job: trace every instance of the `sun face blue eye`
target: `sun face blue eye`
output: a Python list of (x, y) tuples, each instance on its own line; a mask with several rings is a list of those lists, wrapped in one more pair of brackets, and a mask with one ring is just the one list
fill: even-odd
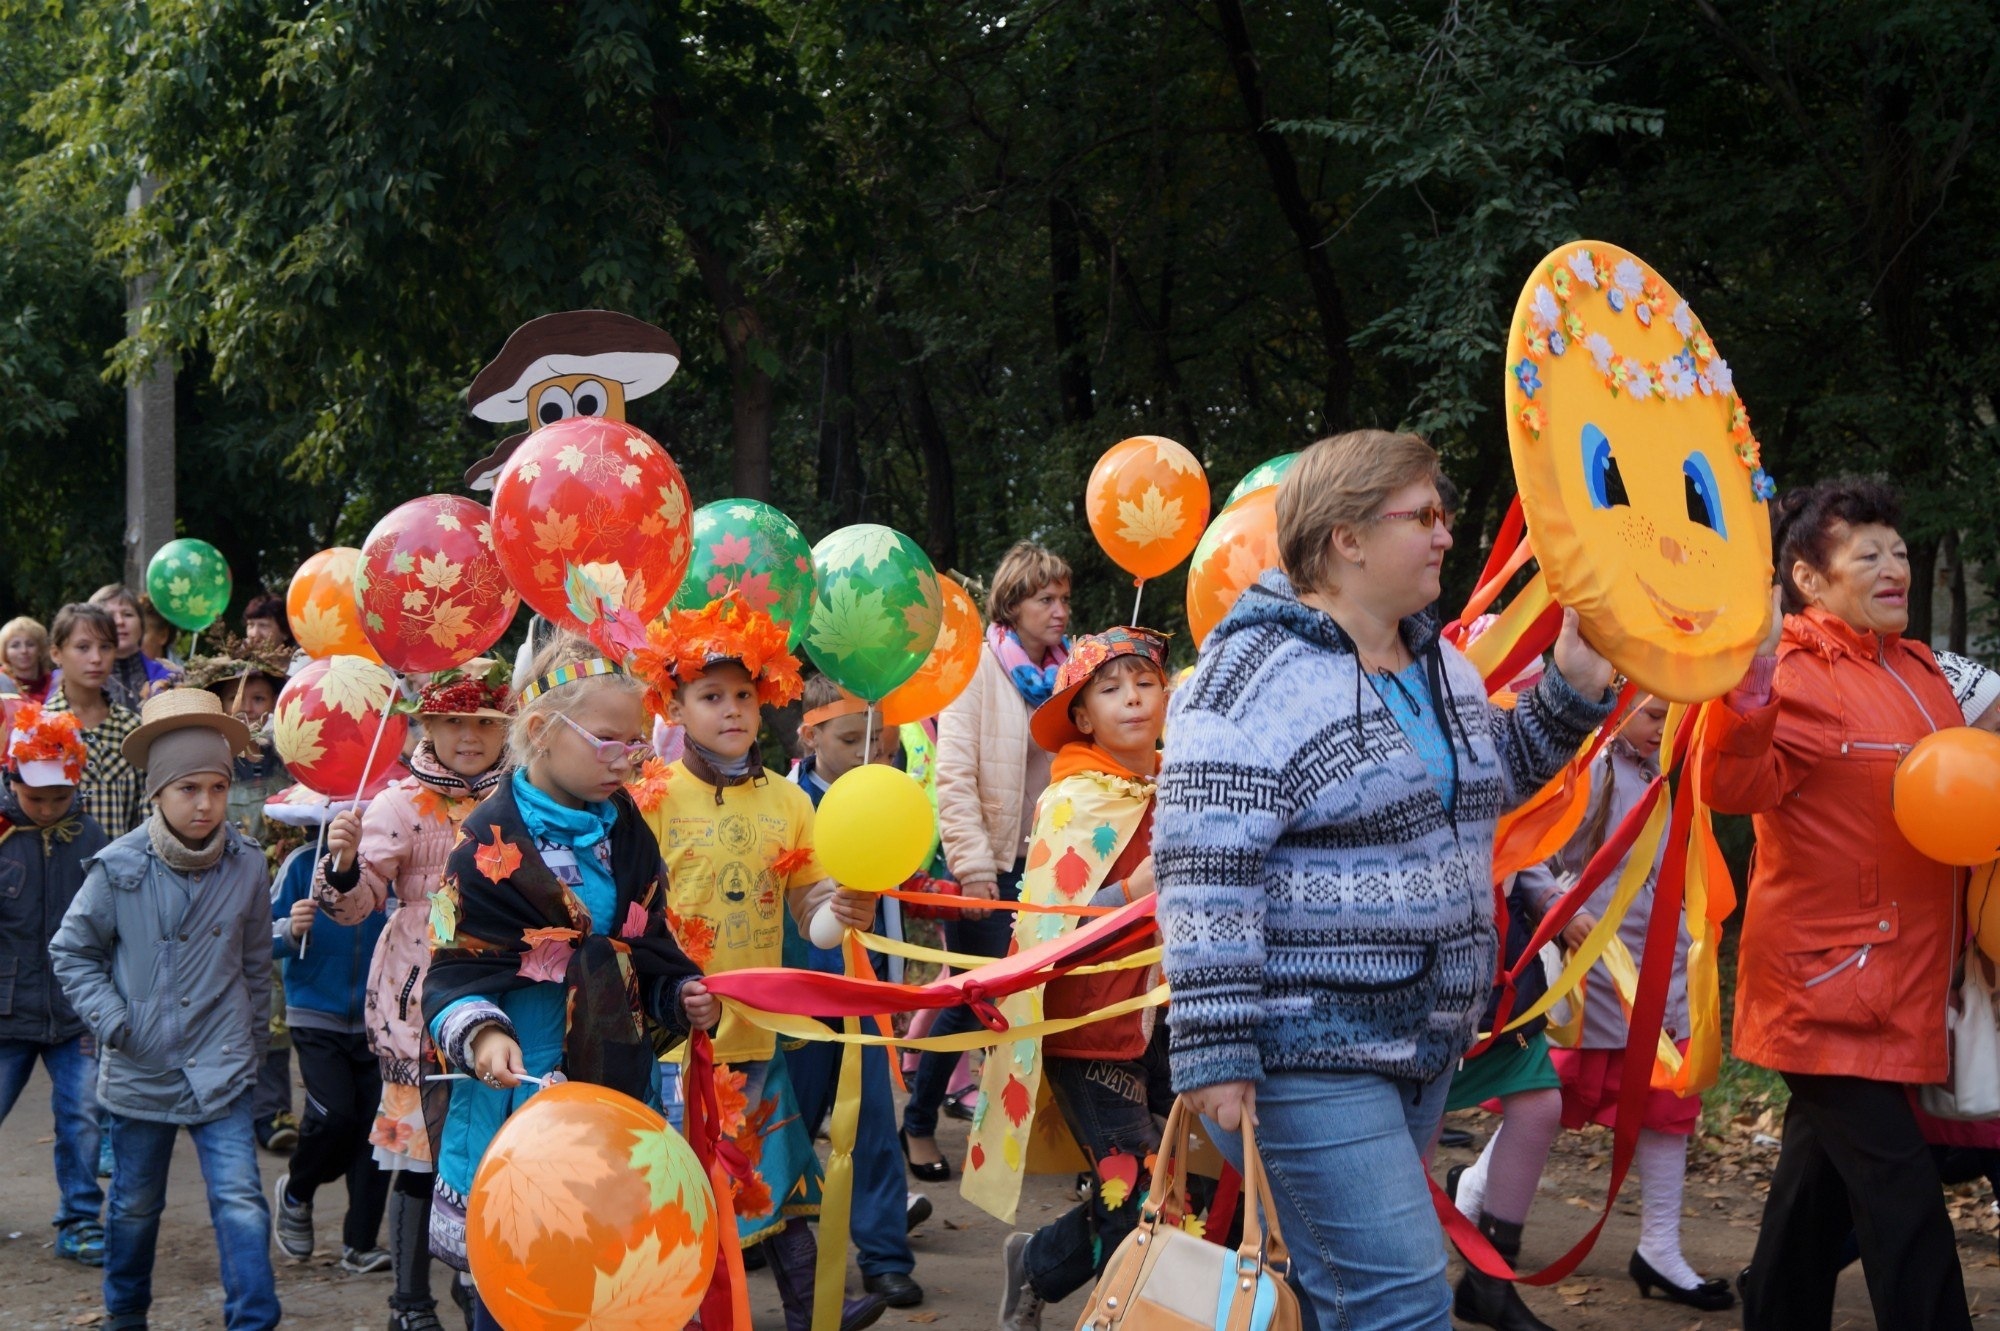
[(1593, 505), (1600, 510), (1629, 505), (1629, 498), (1609, 439), (1599, 427), (1586, 423), (1581, 430), (1581, 445), (1585, 477)]
[(1726, 540), (1727, 534), (1719, 488), (1712, 466), (1704, 454), (1697, 452), (1691, 454), (1683, 464), (1687, 510), (1690, 520), (1711, 529)]

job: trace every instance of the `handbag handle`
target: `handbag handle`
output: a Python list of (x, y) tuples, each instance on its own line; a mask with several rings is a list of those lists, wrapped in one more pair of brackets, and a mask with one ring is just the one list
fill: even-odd
[[(1239, 1272), (1246, 1275), (1258, 1265), (1269, 1266), (1282, 1275), (1289, 1272), (1289, 1250), (1284, 1240), (1250, 1116), (1246, 1113), (1241, 1123), (1245, 1216), (1242, 1240), (1238, 1248)], [(1187, 1154), (1197, 1116), (1183, 1097), (1177, 1097), (1170, 1111), (1154, 1171), (1155, 1188), (1141, 1212), (1140, 1224), (1152, 1231), (1164, 1214), (1178, 1218), (1187, 1212)], [(1163, 1192), (1158, 1185), (1163, 1175), (1166, 1181)]]

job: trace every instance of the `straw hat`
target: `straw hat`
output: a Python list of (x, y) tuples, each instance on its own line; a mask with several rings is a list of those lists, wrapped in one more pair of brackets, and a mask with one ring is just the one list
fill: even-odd
[(142, 724), (125, 738), (121, 750), (128, 764), (143, 770), (152, 744), (162, 735), (172, 731), (192, 727), (207, 727), (224, 735), (232, 754), (240, 753), (250, 745), (252, 736), (248, 726), (225, 712), (221, 700), (211, 691), (190, 687), (177, 687), (160, 692), (144, 702), (141, 714)]

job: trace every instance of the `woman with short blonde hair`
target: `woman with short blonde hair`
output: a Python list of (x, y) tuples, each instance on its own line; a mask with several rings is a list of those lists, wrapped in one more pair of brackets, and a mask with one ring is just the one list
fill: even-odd
[[(1058, 671), (1067, 658), (1071, 567), (1058, 555), (1033, 541), (1020, 541), (1004, 554), (988, 586), (987, 609), (991, 622), (971, 685), (938, 718), (936, 782), (941, 844), (948, 865), (965, 898), (1018, 900), (1021, 862), (1039, 796), (1049, 783), (1053, 757), (1033, 742), (1028, 724), (1033, 710), (1053, 694)], [(914, 1176), (923, 1181), (943, 1181), (951, 1172), (934, 1142), (937, 1120), (958, 1054), (924, 1054), (904, 1112), (904, 1146)], [(1010, 912), (953, 912), (944, 925), (947, 949), (966, 955), (1004, 957), (1012, 936)], [(944, 1012), (928, 1031), (934, 1036), (974, 1030), (979, 1023), (967, 1007)]]
[(46, 699), (53, 677), (48, 629), (29, 616), (19, 616), (0, 626), (0, 693), (13, 693), (38, 703)]
[[(1456, 1062), (1473, 1042), (1496, 967), (1490, 864), (1496, 819), (1555, 775), (1612, 708), (1611, 667), (1582, 641), (1567, 614), (1552, 669), (1508, 711), (1490, 708), (1479, 672), (1441, 636), (1430, 607), (1452, 542), (1433, 450), (1416, 435), (1362, 430), (1316, 442), (1282, 480), (1276, 504), (1281, 565), (1245, 591), (1208, 640), (1192, 678), (1174, 693), (1153, 838), (1166, 975), (1172, 987), (1171, 1060), (1174, 1085), (1205, 1118), (1216, 1142), (1234, 1153), (1242, 1118), (1254, 1115), (1298, 1284), (1327, 1328), (1449, 1327), (1444, 1244), (1427, 1195), (1425, 1168)], [(1519, 1226), (1498, 1227), (1488, 1218), (1482, 1226), (1501, 1251), (1519, 1251)]]

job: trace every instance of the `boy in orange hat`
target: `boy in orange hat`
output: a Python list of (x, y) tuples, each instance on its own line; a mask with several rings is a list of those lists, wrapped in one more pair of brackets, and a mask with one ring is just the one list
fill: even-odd
[(108, 838), (77, 797), (88, 757), (80, 725), (74, 713), (47, 713), (30, 701), (16, 710), (6, 748), (6, 782), (0, 793), (0, 966), (13, 976), (11, 1003), (0, 1019), (0, 1122), (11, 1112), (39, 1057), (49, 1075), (55, 1121), (55, 1173), (60, 1199), (55, 1218), (57, 1256), (95, 1266), (103, 1263), (102, 1192), (96, 1177), (100, 1133), (97, 1121), (95, 1044), (60, 989), (49, 955), (51, 935), (84, 881), (84, 864), (105, 847)]

